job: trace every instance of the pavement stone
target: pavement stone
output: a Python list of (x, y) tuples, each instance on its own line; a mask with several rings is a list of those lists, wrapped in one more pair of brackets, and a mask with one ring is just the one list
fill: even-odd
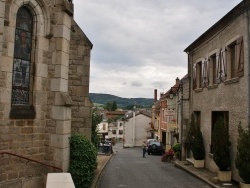
[(237, 184), (238, 183), (233, 181), (229, 182), (223, 182), (219, 181), (216, 173), (212, 172), (207, 169), (203, 168), (199, 169), (195, 168), (191, 163), (187, 161), (182, 161), (176, 160), (172, 162), (176, 165), (175, 166), (187, 172), (205, 182), (213, 187), (218, 188), (226, 188), (224, 187), (233, 188), (237, 188), (240, 186)]

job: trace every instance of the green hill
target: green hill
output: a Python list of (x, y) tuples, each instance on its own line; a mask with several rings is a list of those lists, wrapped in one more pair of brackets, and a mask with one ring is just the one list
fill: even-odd
[(93, 103), (100, 105), (101, 104), (105, 105), (109, 102), (111, 102), (116, 101), (118, 108), (122, 108), (124, 109), (128, 107), (129, 108), (130, 108), (134, 106), (146, 108), (151, 108), (151, 107), (153, 103), (153, 99), (147, 98), (124, 98), (108, 94), (93, 93), (89, 93), (90, 99)]

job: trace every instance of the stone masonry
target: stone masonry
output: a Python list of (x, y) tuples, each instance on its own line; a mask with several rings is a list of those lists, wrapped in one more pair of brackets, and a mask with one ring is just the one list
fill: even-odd
[[(71, 1), (65, 0), (0, 0), (0, 158), (0, 187), (26, 188), (41, 187), (45, 186), (47, 172), (62, 171), (67, 172), (69, 165), (69, 138), (73, 132), (79, 132), (90, 138), (92, 122), (91, 113), (92, 104), (89, 97), (90, 56), (93, 45), (81, 29), (73, 19), (73, 5)], [(13, 64), (14, 60), (17, 12), (21, 7), (27, 7), (33, 17), (33, 29), (30, 74), (30, 90), (29, 105), (13, 105), (12, 100), (13, 77), (14, 71)], [(49, 167), (29, 160), (24, 158), (28, 158), (49, 165), (56, 167), (56, 168)]]

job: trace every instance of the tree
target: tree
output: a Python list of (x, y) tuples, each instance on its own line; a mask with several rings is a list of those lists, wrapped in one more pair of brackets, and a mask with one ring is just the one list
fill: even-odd
[(107, 101), (106, 108), (108, 111), (114, 111), (118, 108), (117, 107), (116, 101), (109, 101), (108, 103)]
[(115, 111), (117, 109), (117, 105), (116, 101), (113, 101), (112, 107), (112, 111)]
[(240, 121), (238, 128), (239, 137), (238, 138), (237, 153), (235, 163), (237, 168), (239, 172), (239, 176), (243, 179), (244, 183), (249, 184), (250, 184), (250, 152), (249, 147), (250, 149), (250, 129), (246, 130), (243, 129)]
[(231, 142), (230, 144), (229, 138), (228, 129), (226, 125), (223, 121), (223, 117), (221, 115), (216, 121), (214, 130), (212, 134), (213, 146), (214, 153), (213, 154), (213, 159), (218, 167), (219, 167), (220, 171), (226, 171), (230, 170), (231, 165), (230, 148)]
[(96, 148), (98, 148), (99, 140), (98, 133), (98, 129), (97, 125), (102, 121), (102, 116), (97, 114), (95, 109), (92, 113), (92, 130), (91, 141)]
[(192, 114), (191, 117), (190, 127), (188, 136), (190, 141), (192, 153), (195, 160), (203, 160), (205, 157), (205, 148), (204, 146), (202, 133), (200, 129), (200, 125), (196, 122), (195, 121), (194, 114)]

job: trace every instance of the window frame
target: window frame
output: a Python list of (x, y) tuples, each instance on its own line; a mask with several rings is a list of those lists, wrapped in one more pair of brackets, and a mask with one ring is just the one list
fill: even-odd
[[(34, 53), (35, 39), (34, 41), (35, 34), (35, 30), (36, 22), (34, 14), (32, 10), (29, 6), (25, 5), (20, 7), (17, 11), (16, 21), (15, 32), (15, 41), (14, 45), (15, 49), (13, 51), (13, 66), (11, 92), (11, 107), (9, 117), (12, 119), (35, 119), (36, 115), (35, 108), (33, 104), (33, 90), (34, 70), (33, 72), (34, 66)], [(23, 77), (24, 72), (15, 71), (18, 69), (14, 69), (18, 64), (18, 60), (20, 64), (19, 68), (21, 66), (21, 62), (26, 61), (26, 64), (29, 60), (29, 72), (25, 72), (25, 77), (26, 77), (28, 73), (28, 82), (27, 87), (28, 97), (27, 101), (22, 103), (20, 101), (19, 103), (14, 100), (15, 99), (14, 94), (14, 88), (21, 89), (26, 87), (22, 86), (24, 87), (15, 86), (16, 82), (14, 82), (14, 78), (16, 81), (16, 74), (19, 72), (22, 76)], [(18, 33), (25, 33), (29, 32), (30, 34), (30, 44), (31, 46), (29, 52), (30, 53), (29, 57), (27, 56), (21, 56), (19, 52), (19, 54), (17, 54), (17, 46), (19, 45), (18, 40), (21, 41), (20, 36), (21, 38), (21, 35), (17, 36)], [(21, 27), (18, 23), (23, 22), (20, 17), (20, 16), (17, 15), (22, 11), (26, 11), (32, 19), (32, 23), (31, 24), (32, 28), (29, 30), (27, 26), (28, 25)], [(26, 78), (22, 78), (22, 82), (26, 83)], [(26, 48), (27, 48), (27, 42), (26, 45), (22, 44), (20, 44)], [(22, 85), (26, 85), (22, 83), (21, 85)], [(22, 90), (19, 91), (22, 93)], [(26, 65), (26, 69), (27, 71), (27, 67)]]

